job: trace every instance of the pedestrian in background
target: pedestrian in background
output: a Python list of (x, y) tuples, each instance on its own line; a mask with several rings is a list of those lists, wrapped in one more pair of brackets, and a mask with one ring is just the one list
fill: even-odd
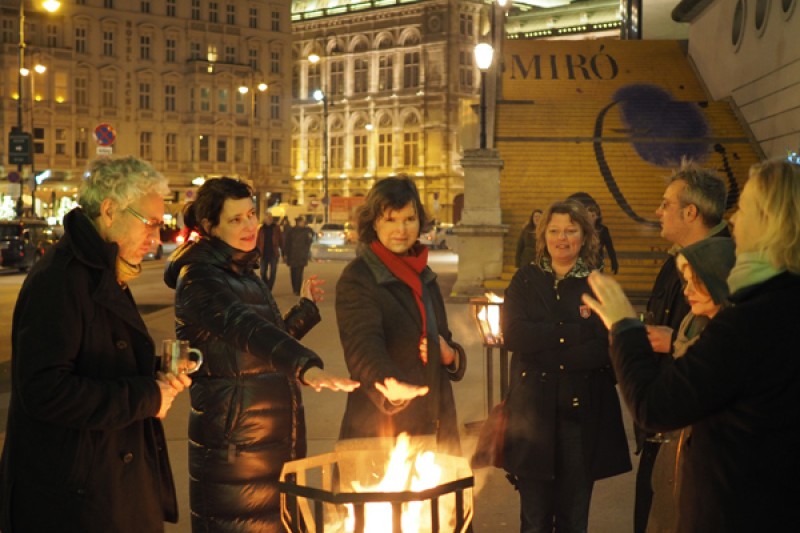
[(455, 403), (451, 383), (462, 378), (466, 363), (463, 348), (453, 340), (436, 276), (427, 264), (428, 248), (418, 242), (421, 227), (425, 226), (426, 218), (416, 185), (407, 177), (390, 177), (377, 182), (369, 192), (358, 213), (359, 255), (345, 267), (336, 288), (336, 314), (345, 359), (352, 379), (362, 382), (362, 387), (349, 394), (340, 433), (340, 439), (371, 437), (395, 437), (403, 432), (413, 436), (434, 435), (440, 452), (461, 455)]
[(257, 236), (257, 247), (261, 255), (260, 263), (260, 277), (268, 286), (272, 291), (276, 278), (276, 273), (279, 260), (281, 256), (281, 251), (283, 244), (283, 238), (281, 230), (278, 224), (274, 221), (274, 217), (270, 212), (266, 212), (264, 216), (263, 222), (259, 228)]
[(525, 265), (516, 272), (505, 294), (503, 330), (506, 348), (513, 352), (510, 392), (506, 400), (508, 418), (505, 436), (504, 466), (519, 491), (521, 533), (579, 533), (587, 530), (594, 481), (631, 470), (630, 456), (608, 351), (608, 335), (602, 323), (580, 299), (589, 289), (587, 277), (597, 264), (597, 237), (587, 211), (580, 202), (566, 201), (553, 204), (543, 216), (537, 231), (537, 256), (533, 263)]
[(257, 221), (252, 190), (246, 183), (226, 177), (207, 180), (199, 189), (195, 200), (184, 208), (185, 225), (201, 236), (196, 242), (187, 242), (176, 250), (165, 267), (165, 283), (175, 290), (176, 335), (204, 353), (204, 362), (191, 387), (192, 410), (189, 416), (189, 473), (193, 531), (251, 533), (282, 530), (278, 481), (284, 462), (306, 456), (306, 429), (300, 385), (349, 391), (359, 384), (324, 372), (321, 357), (298, 342), (321, 319), (316, 302), (324, 295), (318, 280), (311, 278), (303, 286), (303, 299), (283, 317), (268, 288), (253, 270), (260, 254), (256, 248)]
[(611, 264), (611, 272), (616, 275), (619, 268), (617, 256), (613, 244), (609, 228), (602, 223), (602, 212), (600, 206), (595, 203), (586, 207), (599, 239), (599, 249), (598, 253), (600, 260), (600, 271), (605, 265), (605, 259), (607, 254)]
[(528, 221), (521, 232), (517, 244), (515, 259), (515, 263), (518, 268), (531, 263), (534, 259), (536, 254), (536, 229), (542, 214), (542, 209), (534, 209), (530, 216)]
[[(667, 355), (672, 354), (673, 342), (681, 322), (690, 310), (689, 306), (683, 294), (683, 281), (676, 267), (675, 256), (680, 249), (712, 236), (729, 237), (727, 223), (723, 218), (726, 202), (726, 189), (724, 181), (712, 171), (701, 167), (689, 161), (684, 161), (679, 169), (670, 177), (660, 205), (655, 211), (661, 225), (661, 236), (673, 245), (655, 280), (652, 291), (647, 303), (645, 319), (648, 335), (656, 353)], [(634, 512), (634, 533), (645, 533), (652, 499), (651, 479), (653, 466), (661, 444), (659, 435), (634, 425), (638, 452), (640, 457), (637, 471)], [(664, 363), (671, 361), (671, 357), (661, 357)], [(704, 321), (705, 317), (697, 317), (698, 324)]]
[(692, 425), (692, 434), (684, 452), (683, 480), (680, 485), (677, 531), (682, 533), (787, 531), (800, 521), (800, 416), (800, 360), (797, 356), (797, 303), (800, 299), (800, 168), (786, 161), (776, 160), (753, 165), (739, 199), (739, 210), (731, 217), (736, 249), (736, 262), (728, 278), (731, 305), (717, 313), (682, 357), (662, 365), (654, 353), (648, 333), (616, 280), (595, 272), (589, 278), (595, 297), (584, 295), (584, 302), (600, 315), (612, 334), (612, 357), (622, 394), (638, 424), (652, 431), (668, 431)]
[(82, 182), (78, 199), (80, 206), (64, 216), (64, 236), (32, 267), (19, 293), (12, 324), (11, 395), (4, 448), (0, 468), (0, 530), (6, 533), (48, 532), (131, 533), (164, 531), (163, 521), (176, 522), (178, 517), (176, 494), (161, 419), (165, 417), (177, 393), (192, 383), (187, 376), (157, 373), (156, 347), (139, 313), (127, 283), (141, 273), (141, 261), (158, 236), (164, 213), (164, 198), (169, 192), (165, 178), (144, 162), (131, 157), (94, 160)]
[(300, 295), (303, 280), (304, 270), (308, 263), (310, 258), (310, 248), (314, 238), (314, 231), (306, 225), (306, 219), (302, 216), (298, 216), (295, 222), (295, 226), (289, 228), (284, 235), (284, 260), (290, 269), (290, 274), (292, 289), (295, 295)]

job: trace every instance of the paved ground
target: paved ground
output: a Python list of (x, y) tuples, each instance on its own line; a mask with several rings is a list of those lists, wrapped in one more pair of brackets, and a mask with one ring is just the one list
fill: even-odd
[[(470, 358), (470, 364), (465, 380), (454, 386), (460, 423), (484, 419), (486, 409), (484, 367), (484, 356), (467, 304), (447, 303), (448, 316), (455, 338), (464, 345)], [(475, 532), (508, 533), (519, 531), (518, 511), (519, 503), (517, 494), (498, 469), (485, 469), (475, 472), (476, 486), (474, 528)], [(628, 473), (596, 483), (592, 505), (589, 530), (593, 533), (626, 533), (631, 530), (634, 474)], [(167, 533), (190, 533), (188, 502), (188, 475), (186, 426), (189, 407), (188, 395), (183, 395), (176, 400), (165, 423), (173, 468), (177, 482), (181, 519), (178, 525), (167, 524)], [(310, 455), (333, 451), (344, 407), (345, 395), (324, 391), (318, 394), (306, 389), (304, 396), (306, 407)], [(321, 304), (323, 320), (306, 338), (305, 342), (323, 357), (329, 370), (346, 374), (335, 322), (333, 304), (333, 289), (343, 262), (324, 262), (312, 265), (306, 273), (317, 272), (328, 281), (329, 299)], [(152, 306), (145, 309), (145, 320), (155, 340), (174, 336), (172, 309)], [(444, 295), (448, 293), (455, 280), (455, 268), (449, 254), (440, 254), (433, 266), (439, 272)], [(296, 301), (289, 288), (288, 270), (283, 266), (279, 270), (275, 293), (279, 306), (285, 310)], [(8, 374), (0, 370), (0, 422), (4, 430), (8, 390)], [(462, 435), (465, 453), (469, 454), (474, 449), (476, 436), (465, 431)], [(626, 411), (626, 424), (630, 440), (632, 433)], [(137, 300), (145, 302), (137, 293)]]

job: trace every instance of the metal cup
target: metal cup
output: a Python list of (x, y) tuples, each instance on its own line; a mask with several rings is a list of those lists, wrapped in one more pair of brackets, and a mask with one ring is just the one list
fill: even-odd
[(161, 370), (166, 373), (171, 373), (177, 375), (181, 373), (189, 374), (193, 373), (199, 369), (203, 362), (203, 354), (199, 349), (191, 348), (188, 341), (171, 339), (166, 339), (162, 341), (161, 364)]

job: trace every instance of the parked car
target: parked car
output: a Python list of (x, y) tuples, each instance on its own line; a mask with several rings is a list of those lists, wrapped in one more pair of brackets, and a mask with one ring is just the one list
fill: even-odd
[(182, 230), (176, 228), (162, 227), (159, 233), (159, 240), (152, 243), (150, 249), (144, 258), (145, 260), (160, 259), (171, 254), (179, 245), (183, 243), (185, 239)]
[(353, 227), (350, 223), (328, 223), (323, 225), (316, 234), (316, 243), (327, 246), (343, 246), (347, 244), (355, 242), (355, 231)]
[(428, 246), (434, 249), (443, 249), (447, 248), (447, 244), (448, 230), (452, 228), (452, 224), (441, 223), (443, 224), (434, 225), (427, 231), (421, 233), (419, 239), (420, 243), (426, 246)]
[(49, 225), (46, 221), (38, 219), (24, 219), (0, 220), (0, 266), (7, 268), (15, 268), (21, 271), (26, 271), (43, 256), (47, 249), (59, 239), (62, 233), (60, 228)]

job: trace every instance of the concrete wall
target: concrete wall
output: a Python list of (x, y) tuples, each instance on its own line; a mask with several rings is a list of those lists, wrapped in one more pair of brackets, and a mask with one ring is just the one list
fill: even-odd
[(691, 21), (689, 36), (689, 55), (714, 100), (730, 98), (748, 125), (762, 152), (768, 157), (786, 156), (788, 150), (797, 151), (800, 147), (800, 32), (800, 6), (798, 1), (746, 0), (716, 0)]

